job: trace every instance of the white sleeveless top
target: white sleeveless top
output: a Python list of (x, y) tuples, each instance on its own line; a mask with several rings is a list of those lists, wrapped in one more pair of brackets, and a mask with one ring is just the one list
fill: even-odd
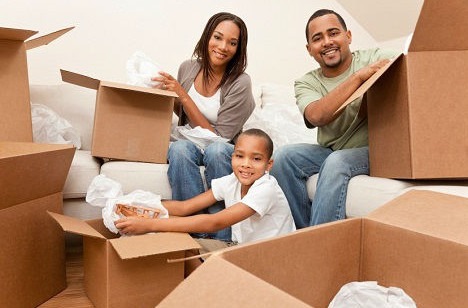
[(217, 117), (220, 106), (220, 88), (214, 95), (210, 97), (206, 97), (197, 92), (193, 83), (188, 93), (199, 109), (201, 113), (205, 116), (211, 125), (214, 125), (217, 121)]

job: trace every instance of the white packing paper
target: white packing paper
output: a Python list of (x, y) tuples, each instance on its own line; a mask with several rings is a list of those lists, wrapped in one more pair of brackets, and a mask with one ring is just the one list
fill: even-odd
[(188, 124), (184, 126), (177, 126), (172, 130), (171, 140), (189, 140), (196, 144), (199, 148), (203, 150), (210, 144), (214, 142), (227, 142), (230, 140), (217, 135), (208, 129), (202, 128), (199, 126), (192, 128)]
[(155, 81), (150, 80), (154, 77), (158, 77), (160, 71), (164, 71), (160, 64), (154, 61), (141, 51), (137, 51), (127, 60), (126, 67), (128, 81), (127, 83), (131, 85), (146, 87), (152, 87), (156, 86), (160, 83)]
[(34, 142), (39, 143), (62, 144), (73, 144), (77, 149), (81, 149), (81, 139), (77, 130), (73, 128), (71, 124), (65, 119), (61, 117), (54, 111), (45, 105), (32, 103), (31, 106), (33, 137)]
[(103, 222), (107, 229), (116, 234), (120, 232), (115, 226), (115, 222), (122, 217), (116, 213), (116, 205), (120, 204), (138, 206), (154, 209), (159, 211), (158, 219), (161, 218), (168, 218), (169, 216), (167, 209), (162, 204), (160, 196), (150, 192), (141, 190), (137, 190), (125, 195), (123, 194), (121, 184), (103, 175), (98, 175), (93, 180), (88, 188), (86, 198), (86, 202), (94, 206), (102, 207), (102, 212)]
[(331, 308), (358, 308), (362, 307), (371, 308), (416, 308), (416, 304), (401, 288), (393, 287), (388, 288), (378, 285), (376, 281), (366, 281), (362, 282), (351, 282), (344, 285), (336, 295), (328, 307)]

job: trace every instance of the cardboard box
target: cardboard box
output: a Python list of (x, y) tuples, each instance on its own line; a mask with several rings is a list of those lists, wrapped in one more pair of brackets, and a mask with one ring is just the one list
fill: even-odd
[(35, 307), (57, 294), (66, 287), (65, 262), (65, 245), (63, 232), (50, 218), (46, 211), (51, 211), (59, 213), (63, 211), (62, 191), (75, 150), (71, 145), (62, 145), (40, 144), (17, 142), (0, 142), (0, 218), (2, 229), (0, 236), (0, 262), (1, 266), (0, 293), (1, 307)]
[(468, 166), (465, 162), (468, 149), (468, 122), (465, 117), (468, 112), (468, 74), (468, 37), (454, 40), (453, 33), (468, 28), (468, 3), (464, 0), (450, 0), (442, 2), (435, 0), (425, 0), (414, 32), (408, 54), (401, 56), (376, 75), (382, 75), (365, 84), (358, 91), (362, 94), (370, 87), (367, 93), (368, 105), (370, 176), (406, 179), (435, 179), (468, 178)]
[(36, 34), (38, 31), (7, 28), (0, 27), (0, 83), (2, 87), (0, 94), (0, 113), (2, 116), (0, 123), (0, 141), (10, 141), (33, 142), (28, 76), (27, 59), (26, 51), (49, 43), (74, 28), (63, 29), (50, 34), (27, 41), (27, 39)]
[[(230, 248), (212, 256), (162, 301), (158, 307), (181, 307), (189, 302), (191, 307), (225, 307), (227, 302), (230, 307), (301, 307), (300, 301), (314, 307), (326, 307), (344, 284), (354, 281), (377, 281), (381, 286), (402, 288), (415, 302), (418, 307), (466, 307), (468, 300), (468, 199), (456, 196), (427, 191), (413, 190), (391, 201), (364, 218), (354, 218), (303, 229), (287, 235), (256, 243)], [(292, 298), (298, 302), (294, 305)]]
[(49, 213), (65, 231), (83, 235), (83, 241), (84, 285), (86, 294), (95, 307), (153, 307), (157, 304), (184, 279), (184, 262), (167, 263), (167, 259), (175, 259), (184, 258), (186, 250), (200, 248), (197, 242), (185, 233), (154, 233), (137, 236), (121, 237), (108, 231), (101, 219), (96, 220), (84, 221), (58, 214)]
[(67, 71), (61, 69), (62, 80), (77, 85), (97, 90), (97, 94), (95, 112), (91, 154), (98, 157), (135, 161), (167, 164), (167, 153), (169, 145), (173, 111), (174, 100), (177, 96), (174, 92), (99, 80)]

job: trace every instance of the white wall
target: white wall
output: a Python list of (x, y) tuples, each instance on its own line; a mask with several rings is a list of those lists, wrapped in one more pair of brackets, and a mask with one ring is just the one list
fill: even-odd
[(316, 10), (322, 8), (331, 8), (342, 14), (353, 34), (353, 49), (375, 46), (375, 41), (336, 1), (302, 0), (276, 1), (264, 0), (165, 0), (81, 0), (77, 1), (57, 0), (0, 0), (0, 26), (5, 27), (38, 30), (40, 36), (72, 25), (77, 27), (49, 45), (28, 51), (29, 73), (30, 84), (51, 84), (62, 83), (58, 69), (62, 68), (105, 80), (122, 82), (126, 82), (125, 62), (136, 51), (142, 51), (165, 68), (169, 73), (176, 74), (179, 63), (190, 57), (208, 18), (215, 13), (222, 11), (231, 12), (241, 17), (245, 22), (249, 32), (248, 55), (248, 72), (255, 83), (270, 82), (292, 85), (292, 81), (317, 65), (307, 53), (305, 47), (305, 24), (310, 15)]

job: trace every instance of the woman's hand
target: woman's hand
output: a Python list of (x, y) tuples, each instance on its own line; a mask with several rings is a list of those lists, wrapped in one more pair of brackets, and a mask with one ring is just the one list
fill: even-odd
[(153, 77), (152, 80), (153, 81), (159, 82), (160, 83), (154, 87), (161, 89), (175, 92), (179, 95), (180, 91), (184, 91), (182, 87), (176, 79), (169, 74), (165, 72), (159, 72), (160, 76), (156, 77)]
[(121, 234), (130, 235), (144, 234), (150, 232), (154, 231), (153, 224), (156, 223), (156, 219), (151, 219), (139, 217), (125, 217), (118, 220), (114, 223), (119, 230)]

